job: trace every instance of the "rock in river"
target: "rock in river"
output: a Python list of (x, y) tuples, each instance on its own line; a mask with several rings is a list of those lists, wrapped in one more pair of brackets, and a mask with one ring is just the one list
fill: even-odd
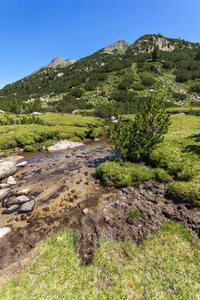
[(33, 210), (35, 202), (32, 200), (30, 201), (25, 203), (21, 206), (20, 211), (21, 212), (28, 212)]
[(67, 141), (62, 141), (57, 143), (54, 145), (47, 148), (48, 151), (56, 151), (61, 150), (74, 148), (79, 147), (84, 145), (84, 144), (80, 142), (75, 142), (69, 141), (65, 140)]
[(0, 192), (0, 202), (2, 200), (10, 193), (11, 189), (9, 188), (4, 188), (6, 189), (1, 189)]
[(30, 199), (24, 195), (20, 196), (11, 201), (6, 203), (6, 204), (10, 206), (11, 205), (18, 204), (22, 204), (30, 201)]
[(3, 161), (5, 162), (0, 162), (0, 179), (3, 179), (10, 176), (11, 175), (12, 175), (17, 171), (17, 167), (16, 167), (15, 163), (7, 161)]
[(7, 184), (14, 185), (16, 184), (16, 182), (13, 176), (9, 176), (7, 180)]
[(24, 156), (11, 156), (4, 158), (1, 160), (0, 161), (1, 162), (6, 162), (4, 161), (9, 162), (14, 162), (15, 163), (19, 161), (20, 160), (24, 159)]
[(0, 189), (4, 189), (10, 187), (10, 184), (6, 183), (2, 183), (4, 184), (0, 184)]
[(13, 205), (7, 209), (2, 213), (6, 214), (10, 214), (14, 212), (19, 209), (19, 205)]
[(24, 161), (18, 164), (17, 163), (17, 167), (25, 167), (27, 165), (27, 161)]
[(27, 194), (31, 193), (31, 189), (29, 188), (23, 188), (25, 189), (21, 189), (17, 191), (17, 195), (19, 196), (22, 195), (29, 195)]

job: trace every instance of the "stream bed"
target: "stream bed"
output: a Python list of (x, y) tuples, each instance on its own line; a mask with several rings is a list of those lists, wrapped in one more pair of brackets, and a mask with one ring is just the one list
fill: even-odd
[[(79, 236), (78, 249), (80, 260), (84, 263), (90, 262), (97, 247), (101, 237), (114, 241), (131, 241), (139, 245), (144, 238), (148, 238), (153, 233), (160, 229), (163, 223), (169, 219), (175, 220), (187, 228), (195, 236), (196, 242), (200, 247), (200, 208), (196, 207), (189, 203), (176, 199), (170, 199), (167, 194), (167, 183), (160, 183), (152, 180), (144, 183), (139, 186), (132, 186), (118, 190), (112, 189), (107, 191), (100, 183), (96, 176), (96, 167), (107, 159), (117, 155), (109, 146), (104, 138), (97, 142), (85, 141), (85, 145), (78, 148), (56, 152), (43, 152), (32, 155), (27, 153), (25, 159), (28, 163), (26, 167), (20, 168), (14, 176), (17, 183), (13, 188), (13, 197), (19, 188), (31, 188), (30, 199), (35, 201), (35, 206), (33, 212), (25, 214), (13, 213), (9, 215), (2, 213), (5, 208), (0, 207), (0, 228), (8, 226), (12, 230), (0, 239), (0, 269), (3, 269), (24, 258), (36, 245), (39, 241), (60, 230), (70, 229)], [(132, 218), (130, 211), (138, 213)]]

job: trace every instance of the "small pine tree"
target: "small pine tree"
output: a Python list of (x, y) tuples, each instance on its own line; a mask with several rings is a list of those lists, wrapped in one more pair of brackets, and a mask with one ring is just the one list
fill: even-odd
[(200, 50), (199, 50), (196, 55), (196, 60), (200, 60)]
[(121, 116), (119, 119), (119, 122), (115, 124), (114, 128), (110, 128), (107, 133), (108, 138), (110, 142), (114, 144), (114, 148), (117, 153), (127, 158), (132, 161), (149, 161), (149, 157), (152, 151), (158, 143), (162, 142), (164, 136), (167, 132), (170, 124), (170, 116), (165, 113), (165, 106), (164, 99), (158, 99), (154, 97), (144, 98), (142, 113), (137, 113), (134, 121), (128, 120), (123, 120)]
[(160, 51), (158, 46), (154, 47), (154, 49), (152, 53), (152, 61), (154, 62), (158, 60), (158, 58), (159, 60), (161, 56)]

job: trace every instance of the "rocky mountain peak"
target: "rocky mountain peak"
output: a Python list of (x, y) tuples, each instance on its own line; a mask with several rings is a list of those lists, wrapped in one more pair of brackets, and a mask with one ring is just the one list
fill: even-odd
[(157, 45), (159, 49), (159, 50), (166, 51), (173, 51), (175, 48), (175, 46), (170, 43), (170, 41), (165, 38), (161, 36), (152, 35), (148, 35), (143, 37), (142, 37), (133, 43), (133, 44), (129, 47), (133, 49), (136, 54), (139, 53), (150, 53)]
[(116, 42), (105, 48), (104, 47), (104, 52), (115, 52), (124, 53), (126, 50), (130, 45), (129, 43), (123, 40), (120, 40)]

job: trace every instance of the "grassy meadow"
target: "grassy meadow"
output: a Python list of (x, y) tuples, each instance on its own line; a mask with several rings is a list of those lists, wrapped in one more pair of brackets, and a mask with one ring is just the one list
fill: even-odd
[[(112, 186), (121, 187), (130, 185), (134, 183), (139, 184), (146, 180), (154, 178), (160, 181), (166, 181), (170, 182), (168, 190), (171, 195), (188, 200), (200, 206), (200, 119), (198, 116), (188, 115), (171, 115), (171, 119), (172, 123), (162, 143), (157, 146), (151, 154), (150, 159), (150, 165), (140, 164), (134, 164), (129, 162), (125, 162), (121, 159), (116, 159), (108, 161), (100, 165), (97, 169), (97, 173), (98, 175), (106, 186)], [(133, 114), (125, 117), (128, 118), (134, 118)]]
[(138, 246), (128, 242), (115, 244), (101, 239), (101, 245), (95, 253), (94, 258), (92, 263), (88, 265), (81, 265), (77, 253), (77, 237), (67, 231), (58, 233), (47, 240), (39, 243), (34, 253), (30, 254), (28, 258), (21, 262), (14, 275), (9, 275), (9, 269), (6, 273), (2, 272), (0, 279), (0, 299), (14, 300), (33, 299), (103, 299), (191, 299), (199, 299), (200, 295), (200, 267), (199, 263), (200, 255), (199, 247), (195, 246), (193, 238), (186, 229), (171, 220), (163, 225), (161, 230)]
[(24, 115), (19, 115), (9, 114), (8, 117), (9, 119), (7, 123), (7, 114), (0, 114), (0, 121), (4, 121), (6, 123), (4, 125), (0, 125), (0, 150), (11, 150), (17, 147), (24, 148), (25, 151), (34, 151), (41, 150), (43, 146), (48, 146), (52, 145), (55, 141), (59, 140), (66, 139), (73, 141), (79, 141), (87, 137), (93, 138), (101, 133), (103, 125), (103, 121), (93, 117), (79, 115), (54, 113), (47, 113), (43, 115), (38, 117), (37, 117), (35, 122), (41, 119), (41, 124), (29, 124), (27, 119), (25, 124), (21, 124), (21, 120), (23, 120)]

